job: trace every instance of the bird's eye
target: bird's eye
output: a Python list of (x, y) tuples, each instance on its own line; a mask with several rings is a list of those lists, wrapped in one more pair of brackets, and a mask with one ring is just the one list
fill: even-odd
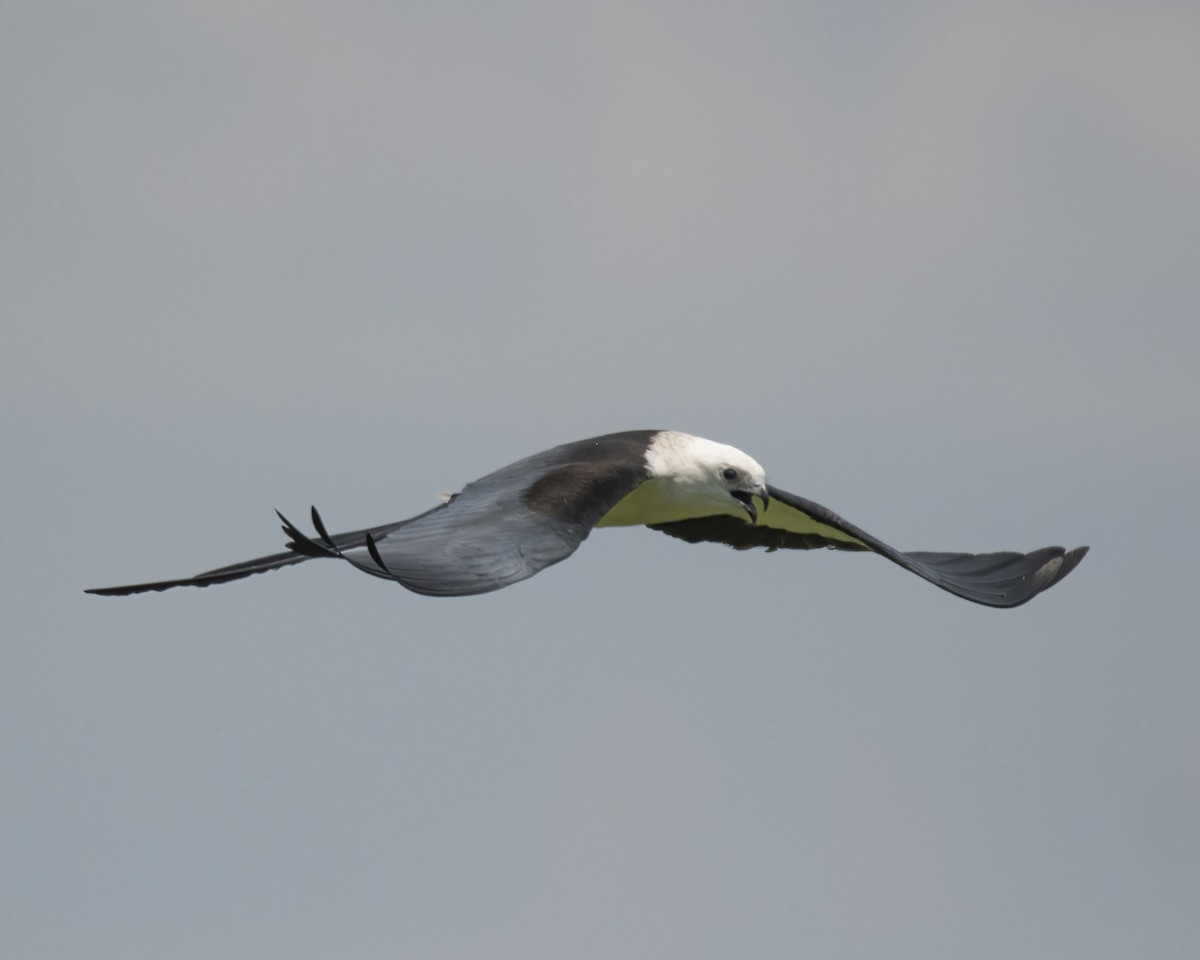
[(722, 472), (722, 477), (727, 481), (736, 481), (739, 477), (739, 473), (734, 467), (727, 467)]

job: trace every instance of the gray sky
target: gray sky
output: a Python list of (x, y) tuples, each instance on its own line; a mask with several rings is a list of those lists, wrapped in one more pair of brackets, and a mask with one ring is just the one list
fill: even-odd
[[(0, 955), (25, 958), (609, 958), (613, 957), (1190, 958), (1200, 955), (1200, 568), (1193, 545), (1200, 471), (1200, 9), (1189, 3), (770, 4), (48, 3), (17, 0), (0, 11), (1, 442), (6, 455), (0, 684)], [(450, 602), (423, 598), (321, 562), (223, 587), (114, 600), (83, 596), (82, 587), (188, 574), (279, 548), (274, 506), (300, 519), (312, 502), (340, 529), (403, 518), (504, 462), (571, 438), (642, 426), (682, 429), (739, 446), (764, 463), (774, 484), (820, 501), (901, 548), (982, 550), (1090, 543), (1094, 551), (1069, 580), (1023, 609), (996, 612), (956, 600), (873, 556), (740, 553), (638, 531), (599, 531), (570, 562), (499, 594)]]

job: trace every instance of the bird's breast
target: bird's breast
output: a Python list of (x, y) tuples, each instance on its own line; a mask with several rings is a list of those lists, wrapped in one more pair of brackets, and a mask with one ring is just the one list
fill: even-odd
[(601, 518), (596, 527), (660, 524), (701, 517), (725, 514), (744, 517), (730, 497), (730, 505), (715, 499), (706, 492), (698, 492), (689, 485), (653, 478), (646, 481), (624, 497)]

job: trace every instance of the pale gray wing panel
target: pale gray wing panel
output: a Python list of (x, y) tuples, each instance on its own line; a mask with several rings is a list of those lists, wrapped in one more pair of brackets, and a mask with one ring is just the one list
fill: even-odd
[(367, 545), (342, 552), (343, 557), (365, 572), (394, 579), (410, 590), (430, 596), (457, 596), (490, 592), (525, 579), (570, 556), (590, 532), (590, 527), (563, 523), (538, 514), (519, 503), (493, 508), (482, 502), (461, 502), (462, 498), (374, 542), (373, 552)]
[(449, 502), (395, 526), (386, 533), (349, 544), (339, 537), (326, 537), (319, 515), (312, 517), (322, 540), (308, 540), (289, 524), (295, 550), (311, 549), (341, 557), (366, 573), (395, 580), (415, 592), (435, 596), (456, 596), (490, 592), (520, 581), (572, 555), (596, 523), (618, 501), (645, 480), (644, 450), (655, 431), (639, 431), (600, 437), (556, 447), (524, 459), (469, 484)]

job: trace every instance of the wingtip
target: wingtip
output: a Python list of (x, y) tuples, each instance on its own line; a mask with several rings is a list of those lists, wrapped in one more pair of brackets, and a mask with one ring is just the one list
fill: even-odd
[(1073, 570), (1080, 563), (1090, 550), (1090, 546), (1084, 545), (1063, 552), (1062, 566), (1056, 580), (1060, 580)]
[(1082, 546), (1070, 549), (1055, 547), (1046, 549), (1054, 552), (1053, 557), (1031, 575), (1021, 598), (1014, 605), (1020, 605), (1047, 590), (1060, 582), (1077, 567), (1089, 550), (1089, 546)]

